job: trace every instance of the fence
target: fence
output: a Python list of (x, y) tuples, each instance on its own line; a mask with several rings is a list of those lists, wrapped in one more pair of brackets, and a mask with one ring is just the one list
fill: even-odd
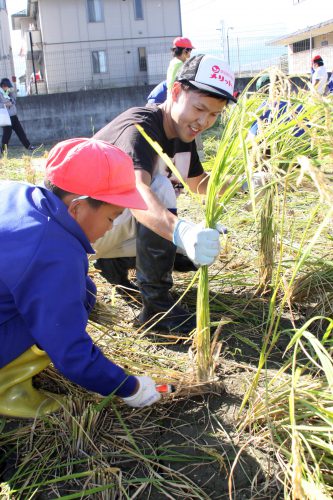
[[(41, 79), (35, 82), (33, 76), (32, 61), (28, 59), (26, 72), (29, 77), (27, 83), (27, 94), (40, 93), (53, 93), (108, 88), (149, 85), (158, 83), (165, 78), (167, 67), (171, 57), (170, 41), (163, 40), (159, 43), (154, 39), (135, 39), (131, 41), (103, 41), (79, 44), (52, 46), (44, 45), (43, 50), (39, 51), (35, 60), (35, 72), (41, 75)], [(211, 53), (222, 57), (229, 62), (237, 76), (252, 76), (269, 66), (276, 65), (287, 71), (286, 63), (287, 59), (285, 47), (268, 47), (269, 37), (246, 38), (229, 37), (227, 45), (218, 38), (209, 40), (196, 40), (197, 49), (192, 53)]]
[[(42, 78), (36, 82), (31, 77), (27, 83), (28, 94), (39, 94), (97, 90), (111, 88), (134, 87), (153, 85), (165, 79), (167, 67), (171, 57), (170, 42), (165, 40), (159, 43), (154, 39), (140, 39), (125, 43), (121, 41), (96, 42), (75, 48), (64, 44), (58, 47), (45, 45), (35, 62), (35, 68)], [(196, 49), (193, 53), (209, 53), (217, 55), (227, 60), (238, 78), (254, 76), (268, 67), (277, 66), (287, 74), (310, 74), (311, 64), (311, 57), (318, 52), (323, 56), (327, 69), (331, 71), (333, 64), (333, 45), (309, 48), (301, 46), (300, 51), (287, 55), (287, 48), (282, 46), (273, 46), (269, 43), (276, 37), (260, 36), (251, 36), (243, 37), (230, 35), (222, 38), (196, 40)], [(32, 75), (31, 61), (28, 61), (27, 75)]]

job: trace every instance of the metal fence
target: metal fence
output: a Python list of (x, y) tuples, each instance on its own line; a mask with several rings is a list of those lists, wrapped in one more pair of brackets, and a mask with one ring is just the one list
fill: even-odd
[[(59, 48), (44, 46), (34, 63), (38, 79), (35, 80), (31, 59), (27, 61), (26, 80), (27, 94), (36, 94), (53, 93), (119, 87), (131, 87), (155, 84), (166, 78), (166, 70), (171, 57), (170, 42), (163, 41), (158, 43), (145, 39), (124, 43), (119, 41), (116, 47), (113, 42), (109, 41), (88, 44), (74, 48), (63, 45)], [(298, 53), (287, 55), (287, 47), (269, 45), (274, 37), (264, 36), (250, 36), (244, 37), (235, 35), (223, 38), (196, 40), (196, 50), (192, 53), (211, 53), (222, 57), (227, 60), (237, 77), (254, 76), (268, 67), (277, 66), (286, 73), (310, 73), (311, 53), (316, 50), (306, 47), (300, 47)], [(320, 53), (329, 63), (327, 69), (331, 71), (330, 60), (333, 65), (333, 44), (321, 48)], [(300, 60), (300, 52), (304, 58), (303, 64), (294, 62)]]

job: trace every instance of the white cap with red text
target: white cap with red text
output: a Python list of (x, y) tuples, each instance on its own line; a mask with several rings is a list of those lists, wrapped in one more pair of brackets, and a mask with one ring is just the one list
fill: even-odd
[(199, 54), (201, 55), (194, 56), (185, 62), (179, 75), (178, 74), (177, 80), (181, 82), (186, 82), (199, 89), (215, 95), (222, 96), (234, 102), (238, 102), (233, 96), (235, 80), (234, 74), (227, 63), (222, 59), (214, 56)]

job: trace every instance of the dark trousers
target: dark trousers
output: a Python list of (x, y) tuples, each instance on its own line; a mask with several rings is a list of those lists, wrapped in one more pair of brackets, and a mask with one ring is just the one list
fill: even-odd
[(4, 151), (6, 145), (8, 147), (9, 142), (12, 134), (13, 129), (14, 130), (19, 139), (25, 148), (28, 149), (30, 145), (30, 143), (18, 118), (17, 115), (13, 115), (15, 116), (10, 116), (11, 122), (11, 126), (4, 126), (3, 128), (2, 143), (2, 151)]

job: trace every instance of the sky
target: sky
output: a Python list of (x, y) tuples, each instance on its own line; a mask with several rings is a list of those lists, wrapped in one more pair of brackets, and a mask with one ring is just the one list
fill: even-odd
[(255, 33), (274, 36), (278, 37), (286, 33), (290, 33), (302, 28), (327, 20), (332, 19), (333, 15), (331, 0), (180, 0), (182, 13), (183, 34), (190, 37), (212, 36), (222, 20), (226, 27), (234, 27), (235, 34), (246, 36)]
[(270, 33), (279, 35), (281, 31), (287, 29), (285, 10), (292, 0), (238, 0), (234, 1), (216, 0), (181, 0), (183, 34), (190, 37), (216, 37), (216, 29), (220, 28), (221, 20), (225, 25), (225, 29), (232, 27), (234, 31), (245, 36), (255, 32), (265, 34)]

